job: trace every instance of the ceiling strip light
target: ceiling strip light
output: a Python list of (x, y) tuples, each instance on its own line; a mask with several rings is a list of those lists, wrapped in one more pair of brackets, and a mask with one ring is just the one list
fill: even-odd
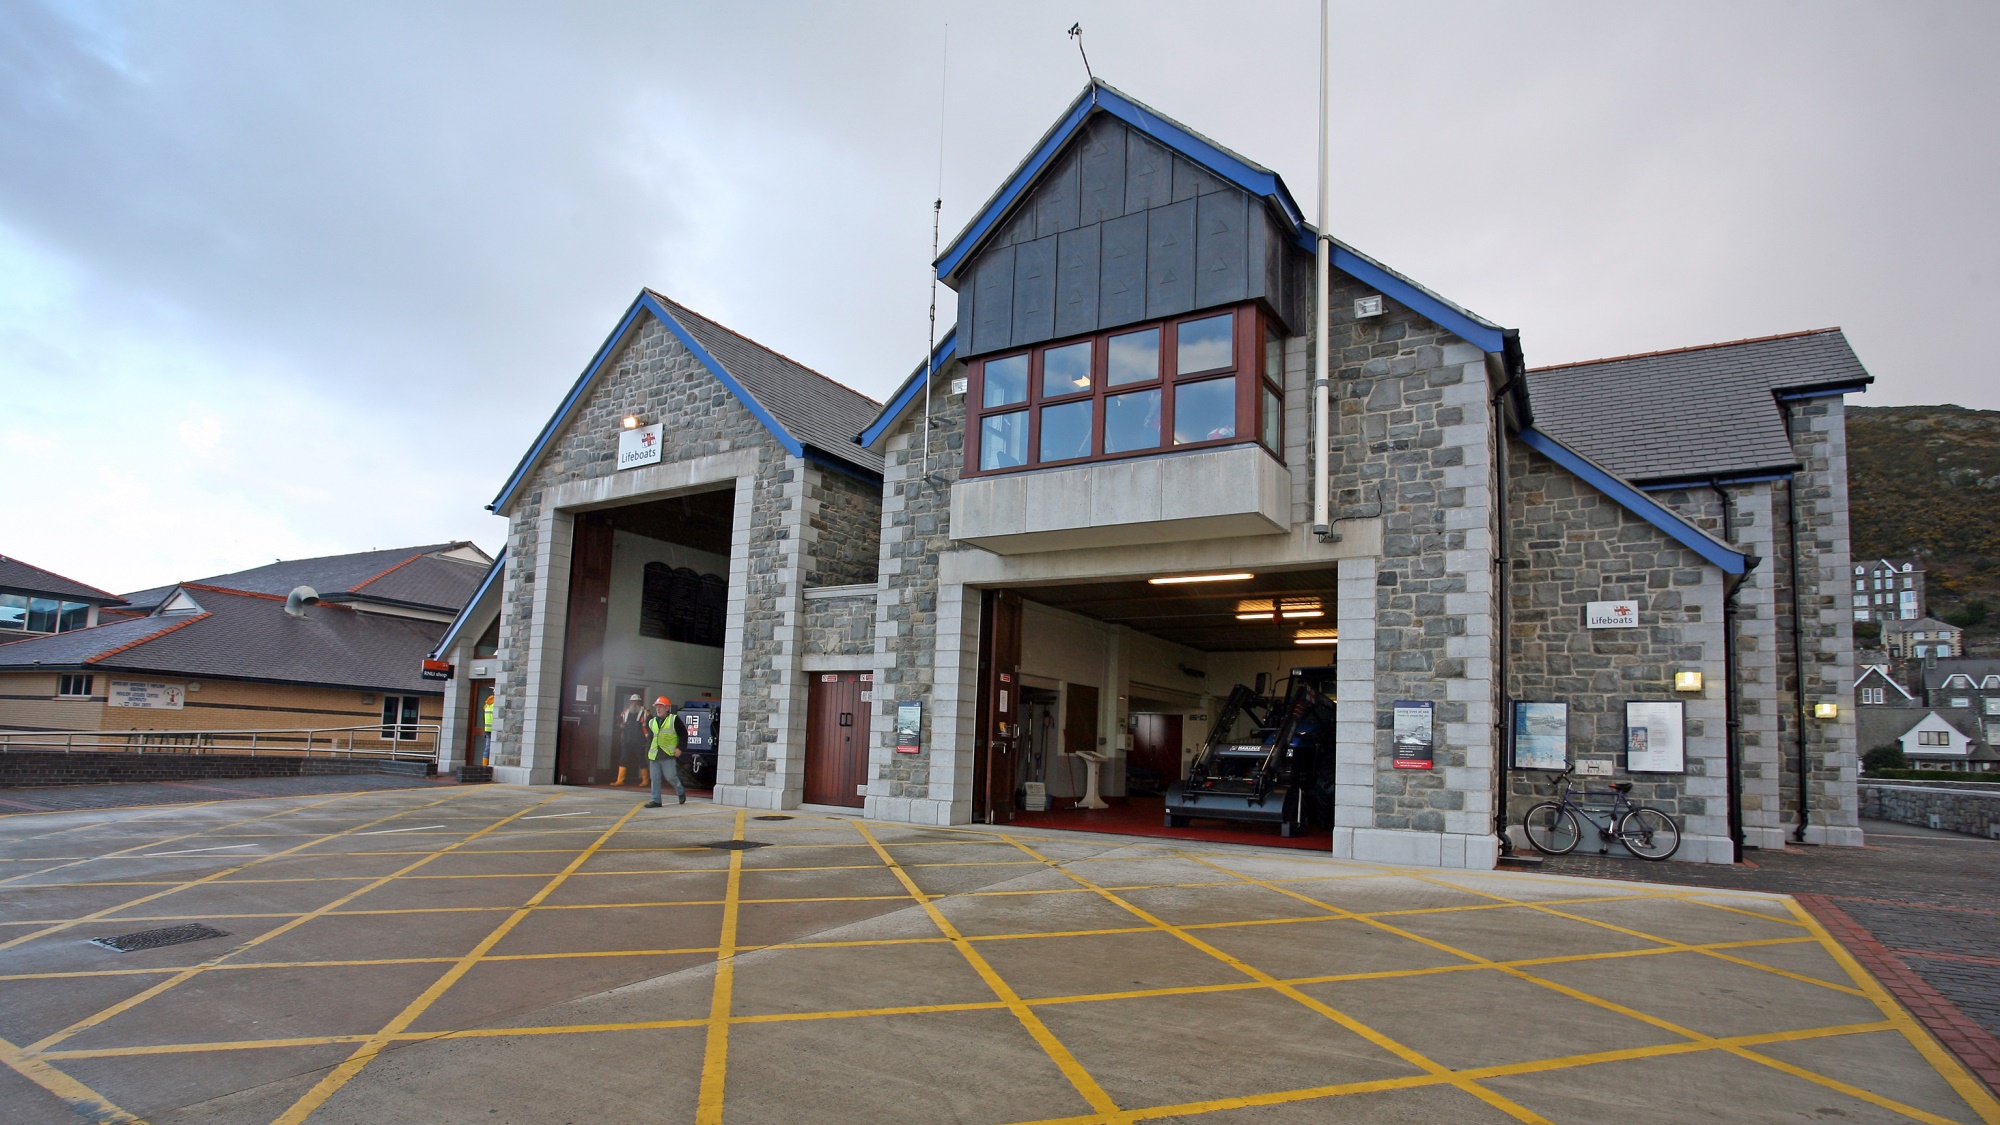
[(1236, 615), (1236, 619), (1240, 621), (1264, 621), (1273, 620), (1275, 615), (1269, 612), (1262, 613), (1240, 613)]
[(1255, 575), (1246, 572), (1149, 578), (1149, 584), (1163, 585), (1221, 581), (1238, 581), (1254, 579)]

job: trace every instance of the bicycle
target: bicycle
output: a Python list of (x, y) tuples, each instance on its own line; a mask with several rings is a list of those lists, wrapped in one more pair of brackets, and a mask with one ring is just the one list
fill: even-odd
[[(1601, 845), (1599, 854), (1608, 854), (1610, 842), (1615, 839), (1634, 855), (1647, 860), (1665, 860), (1676, 852), (1680, 843), (1680, 830), (1673, 820), (1657, 810), (1635, 805), (1628, 798), (1633, 782), (1617, 782), (1607, 791), (1581, 790), (1581, 798), (1611, 797), (1610, 807), (1585, 805), (1571, 792), (1572, 774), (1566, 770), (1557, 777), (1557, 800), (1535, 804), (1524, 816), (1521, 824), (1531, 844), (1540, 851), (1552, 855), (1568, 854), (1580, 844), (1582, 832), (1579, 815), (1599, 830)], [(1602, 820), (1593, 814), (1600, 812), (1606, 814)]]

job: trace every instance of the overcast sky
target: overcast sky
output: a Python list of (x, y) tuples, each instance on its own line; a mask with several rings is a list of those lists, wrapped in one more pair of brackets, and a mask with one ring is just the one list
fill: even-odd
[[(482, 509), (638, 289), (650, 285), (878, 399), (919, 359), (925, 343), (931, 204), (941, 181), (947, 242), (1081, 89), (1085, 71), (1064, 31), (1079, 20), (1098, 76), (1281, 173), (1310, 215), (1315, 203), (1316, 3), (774, 3), (0, 3), (0, 552), (118, 592), (308, 555), (468, 538), (497, 550), (504, 527)], [(1841, 324), (1878, 382), (1861, 403), (2000, 405), (1988, 338), (2000, 309), (2000, 66), (2000, 6), (1989, 2), (1339, 3), (1334, 4), (1332, 231), (1468, 308), (1521, 330), (1530, 363), (1543, 364)]]

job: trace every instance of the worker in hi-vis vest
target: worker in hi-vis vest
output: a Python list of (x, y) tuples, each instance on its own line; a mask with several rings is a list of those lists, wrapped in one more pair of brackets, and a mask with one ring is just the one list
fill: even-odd
[(679, 757), (686, 738), (685, 720), (672, 706), (671, 700), (665, 695), (655, 698), (652, 715), (647, 721), (647, 729), (651, 737), (647, 752), (651, 781), (651, 801), (644, 807), (657, 808), (662, 806), (662, 776), (670, 777), (679, 803), (686, 804), (685, 787), (679, 775)]
[(485, 696), (482, 708), (482, 718), (481, 735), (479, 748), (480, 758), (478, 765), (483, 766), (490, 765), (492, 732), (494, 728), (496, 704), (496, 695), (490, 688)]

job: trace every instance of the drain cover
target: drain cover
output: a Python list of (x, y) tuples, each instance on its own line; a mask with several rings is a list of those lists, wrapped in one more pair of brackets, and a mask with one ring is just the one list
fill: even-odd
[(764, 842), (741, 840), (713, 841), (702, 846), (715, 850), (730, 851), (742, 851), (769, 846)]
[(786, 821), (794, 819), (792, 816), (780, 814), (773, 814), (769, 815), (761, 815), (751, 818), (760, 821)]
[(144, 931), (113, 937), (90, 939), (91, 943), (120, 952), (131, 952), (227, 936), (227, 933), (202, 924), (190, 924), (180, 926)]

